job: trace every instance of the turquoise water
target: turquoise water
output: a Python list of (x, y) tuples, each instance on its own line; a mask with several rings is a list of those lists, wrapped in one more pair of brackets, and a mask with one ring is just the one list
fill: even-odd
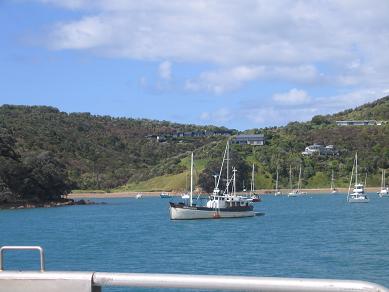
[[(152, 198), (136, 199), (105, 199), (106, 205), (75, 206), (59, 208), (0, 211), (0, 245), (41, 245), (46, 251), (46, 270), (78, 270), (95, 271), (212, 274), (355, 279), (372, 281), (389, 287), (389, 200), (371, 194), (369, 204), (347, 204), (344, 195), (318, 195), (293, 198), (268, 196), (263, 196), (263, 202), (256, 205), (255, 210), (266, 215), (249, 218), (187, 221), (170, 221), (168, 215), (168, 199)], [(38, 269), (39, 256), (33, 252), (7, 252), (5, 258), (6, 269)], [(104, 291), (127, 291), (128, 289), (110, 289)]]

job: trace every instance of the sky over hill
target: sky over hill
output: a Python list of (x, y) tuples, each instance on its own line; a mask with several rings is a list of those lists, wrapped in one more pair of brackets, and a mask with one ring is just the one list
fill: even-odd
[(211, 1), (146, 0), (142, 1), (104, 0), (0, 0), (0, 104), (35, 104), (55, 106), (69, 112), (87, 111), (96, 114), (169, 120), (182, 123), (213, 124), (242, 129), (286, 124), (290, 121), (310, 119), (314, 115), (332, 113), (357, 106), (388, 94), (389, 58), (389, 32), (389, 1), (289, 1), (285, 0), (263, 1), (246, 0), (238, 1), (215, 0)]

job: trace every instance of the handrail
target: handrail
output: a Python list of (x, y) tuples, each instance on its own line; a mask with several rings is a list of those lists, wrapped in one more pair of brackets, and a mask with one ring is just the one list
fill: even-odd
[(0, 247), (0, 272), (4, 270), (4, 266), (3, 255), (6, 250), (38, 250), (40, 254), (40, 271), (43, 272), (45, 271), (45, 265), (44, 252), (42, 247), (38, 246), (4, 246)]
[(157, 288), (179, 288), (198, 289), (221, 290), (250, 291), (273, 292), (355, 292), (389, 292), (387, 288), (374, 283), (363, 281), (343, 280), (321, 279), (284, 278), (266, 277), (257, 277), (202, 275), (164, 274), (124, 273), (109, 273), (97, 272), (93, 274), (93, 285), (104, 287), (113, 286), (140, 287)]
[[(4, 246), (0, 248), (0, 291), (12, 291), (7, 289), (13, 285), (32, 285), (36, 288), (28, 291), (41, 291), (42, 286), (46, 287), (50, 281), (50, 287), (61, 287), (64, 288), (56, 291), (68, 291), (64, 287), (74, 287), (72, 291), (101, 291), (100, 287), (119, 286), (127, 287), (172, 288), (197, 289), (216, 290), (252, 291), (271, 292), (389, 292), (386, 287), (371, 282), (352, 280), (316, 279), (288, 278), (262, 277), (234, 276), (209, 275), (171, 274), (125, 273), (83, 272), (68, 272), (64, 271), (46, 272), (45, 269), (44, 250), (39, 246)], [(40, 261), (41, 267), (40, 272), (36, 272), (4, 271), (3, 255), (5, 250), (38, 250), (40, 253)], [(83, 289), (89, 286), (87, 290)]]

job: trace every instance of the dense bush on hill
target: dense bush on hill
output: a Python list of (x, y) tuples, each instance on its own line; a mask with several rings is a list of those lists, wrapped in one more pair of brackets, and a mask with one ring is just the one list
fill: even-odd
[(21, 156), (15, 149), (15, 142), (12, 133), (3, 128), (0, 128), (0, 204), (10, 204), (18, 202), (42, 202), (59, 200), (65, 195), (69, 193), (71, 189), (71, 185), (67, 179), (66, 170), (64, 166), (49, 152), (45, 151), (36, 153), (27, 153)]
[(176, 139), (163, 143), (158, 142), (155, 138), (145, 138), (151, 135), (155, 136), (170, 133), (204, 130), (213, 131), (222, 131), (227, 129), (210, 126), (203, 127), (170, 123), (165, 121), (156, 121), (141, 119), (114, 118), (107, 116), (95, 116), (88, 113), (64, 113), (55, 108), (42, 106), (22, 106), (2, 105), (0, 109), (0, 126), (12, 130), (13, 136), (16, 142), (16, 150), (22, 154), (33, 152), (49, 151), (60, 161), (65, 165), (70, 179), (79, 189), (105, 189), (117, 187), (131, 181), (141, 181), (152, 177), (179, 172), (183, 168), (176, 163), (179, 156), (223, 137), (187, 137)]
[[(3, 166), (8, 164), (10, 171), (13, 163), (24, 166), (12, 175), (21, 178), (34, 169), (41, 169), (42, 173), (31, 176), (44, 184), (49, 183), (44, 180), (48, 173), (53, 173), (55, 177), (62, 176), (77, 188), (84, 189), (111, 189), (125, 184), (145, 186), (147, 181), (154, 178), (167, 178), (165, 188), (169, 190), (169, 179), (180, 178), (185, 189), (185, 177), (188, 170), (189, 153), (195, 150), (195, 159), (201, 162), (200, 184), (207, 192), (215, 185), (213, 176), (219, 169), (227, 136), (217, 136), (169, 138), (165, 143), (158, 142), (155, 136), (191, 131), (222, 131), (228, 129), (209, 126), (204, 127), (141, 119), (114, 118), (107, 116), (95, 116), (88, 113), (74, 113), (68, 114), (51, 107), (2, 105), (0, 109), (0, 127), (7, 129), (9, 135), (3, 135), (3, 143), (0, 154)], [(333, 115), (319, 115), (304, 123), (292, 122), (284, 127), (247, 130), (247, 132), (264, 134), (267, 142), (264, 146), (234, 145), (230, 146), (239, 168), (238, 177), (238, 190), (242, 185), (242, 181), (246, 181), (246, 188), (250, 183), (250, 170), (253, 163), (256, 167), (256, 186), (262, 188), (273, 188), (277, 169), (279, 170), (281, 186), (288, 187), (289, 172), (290, 166), (296, 183), (299, 165), (303, 167), (303, 186), (314, 187), (329, 185), (331, 174), (334, 170), (337, 185), (347, 186), (354, 154), (358, 151), (361, 172), (368, 172), (368, 185), (379, 185), (379, 168), (389, 168), (389, 124), (378, 126), (336, 126), (335, 120), (362, 119), (389, 120), (389, 96), (371, 103)], [(339, 156), (302, 156), (301, 153), (307, 145), (314, 144), (334, 145), (339, 151)], [(0, 184), (0, 191), (9, 191), (11, 182), (6, 187), (3, 180)], [(51, 171), (50, 167), (59, 171)]]

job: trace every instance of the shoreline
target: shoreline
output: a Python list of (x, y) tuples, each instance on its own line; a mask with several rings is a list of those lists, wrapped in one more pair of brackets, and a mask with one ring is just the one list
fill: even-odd
[(75, 200), (71, 198), (67, 198), (69, 199), (53, 201), (35, 202), (13, 202), (4, 204), (0, 204), (0, 210), (9, 210), (24, 209), (45, 208), (53, 208), (69, 206), (82, 205), (90, 205), (101, 204), (103, 203), (98, 203), (91, 201), (87, 199), (86, 200), (82, 198), (79, 200)]
[[(78, 193), (70, 193), (67, 197), (70, 199), (95, 198), (103, 198), (101, 199), (110, 198), (135, 198), (137, 194), (142, 194), (143, 197), (159, 197), (163, 191), (157, 192), (139, 192), (129, 191), (127, 192), (97, 193), (92, 192)], [(301, 189), (301, 191), (306, 192), (310, 195), (330, 194), (330, 190), (327, 188), (316, 188), (312, 189)], [(259, 189), (254, 192), (261, 195), (273, 195), (275, 190), (269, 189)], [(379, 187), (368, 187), (365, 189), (366, 193), (375, 193), (379, 191)], [(348, 193), (348, 188), (337, 188), (339, 194)], [(174, 196), (180, 196), (183, 192), (163, 192), (168, 193)], [(281, 189), (282, 194), (285, 195), (291, 190), (289, 189)], [(248, 194), (249, 192), (244, 193), (240, 192), (239, 194)]]

